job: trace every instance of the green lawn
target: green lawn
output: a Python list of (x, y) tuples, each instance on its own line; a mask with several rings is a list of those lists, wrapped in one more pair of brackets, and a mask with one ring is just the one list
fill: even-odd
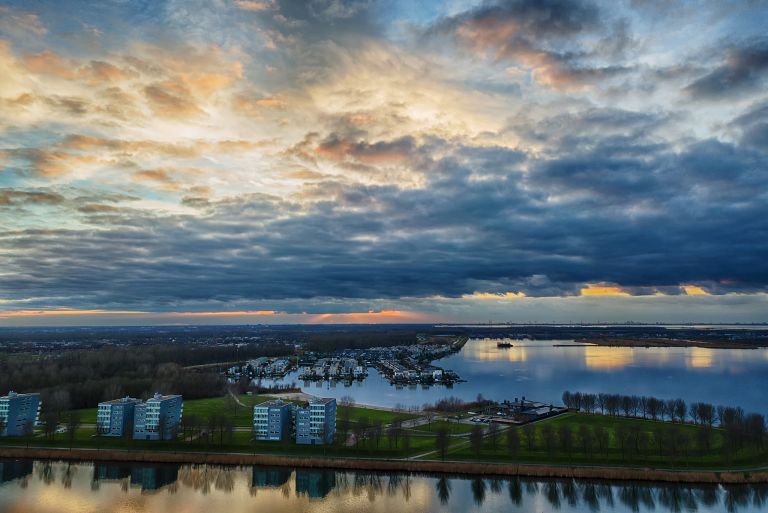
[[(580, 464), (590, 465), (671, 467), (694, 468), (720, 468), (763, 465), (768, 464), (768, 448), (761, 451), (753, 447), (742, 449), (727, 463), (722, 457), (723, 437), (721, 430), (713, 429), (710, 450), (699, 450), (696, 444), (697, 427), (689, 424), (683, 425), (639, 419), (631, 419), (579, 413), (562, 415), (536, 424), (536, 435), (533, 450), (529, 450), (523, 428), (514, 427), (520, 434), (521, 449), (517, 455), (511, 456), (507, 448), (505, 433), (500, 434), (495, 448), (487, 437), (481, 452), (477, 454), (466, 444), (452, 450), (449, 457), (453, 459), (490, 461), (499, 462), (512, 461), (524, 463)], [(672, 455), (668, 447), (659, 448), (654, 439), (654, 432), (660, 428), (667, 429), (673, 426), (692, 441), (687, 450)], [(590, 428), (605, 427), (609, 434), (608, 451), (601, 452), (596, 442), (592, 450), (585, 452), (579, 441), (579, 430), (582, 425)], [(570, 427), (573, 437), (573, 444), (570, 451), (563, 449), (556, 440), (553, 450), (547, 450), (542, 431), (545, 423), (553, 427), (556, 435), (561, 425)], [(618, 443), (617, 432), (622, 428), (644, 433), (648, 441), (639, 453), (631, 446), (622, 451)]]
[(101, 437), (95, 436), (95, 428), (79, 428), (72, 442), (67, 433), (57, 434), (54, 439), (45, 438), (39, 430), (34, 438), (29, 439), (17, 437), (0, 438), (0, 445), (27, 445), (31, 447), (51, 447), (66, 448), (72, 446), (80, 448), (123, 449), (162, 451), (229, 452), (290, 455), (391, 458), (400, 458), (427, 452), (434, 447), (433, 437), (411, 436), (408, 452), (402, 450), (402, 443), (396, 448), (390, 446), (385, 436), (381, 436), (378, 449), (371, 440), (363, 442), (357, 447), (348, 447), (344, 445), (316, 446), (297, 445), (292, 441), (280, 442), (252, 441), (250, 432), (234, 432), (230, 441), (215, 434), (208, 440), (182, 441), (180, 438), (172, 442), (134, 440), (127, 438)]
[[(536, 432), (533, 449), (529, 450), (523, 428), (517, 427), (508, 428), (520, 433), (521, 450), (512, 457), (508, 451), (505, 430), (501, 431), (495, 446), (487, 435), (479, 455), (473, 452), (467, 438), (454, 439), (447, 459), (474, 461), (597, 465), (662, 468), (723, 469), (767, 465), (768, 461), (768, 449), (758, 450), (754, 448), (741, 449), (729, 463), (722, 460), (723, 435), (720, 430), (713, 430), (711, 450), (701, 452), (693, 442), (686, 454), (672, 455), (665, 446), (660, 450), (653, 440), (654, 433), (658, 428), (669, 429), (673, 424), (637, 419), (628, 419), (586, 414), (567, 414), (534, 424)], [(434, 421), (431, 433), (427, 425), (410, 430), (410, 447), (407, 453), (400, 448), (390, 448), (386, 435), (381, 436), (378, 449), (371, 440), (362, 442), (358, 448), (343, 445), (321, 446), (300, 446), (291, 441), (282, 443), (259, 441), (252, 441), (249, 431), (234, 432), (231, 441), (221, 442), (217, 434), (212, 440), (177, 441), (171, 442), (142, 441), (120, 438), (95, 437), (93, 428), (82, 428), (77, 431), (74, 441), (70, 442), (67, 434), (58, 434), (54, 440), (45, 439), (39, 432), (33, 439), (13, 438), (1, 438), (0, 444), (48, 447), (68, 447), (72, 442), (75, 447), (173, 451), (231, 452), (314, 456), (318, 455), (348, 457), (399, 458), (431, 452), (435, 447), (434, 432), (443, 427), (449, 427), (447, 421)], [(594, 427), (605, 427), (609, 434), (607, 451), (601, 451), (596, 442), (593, 450), (585, 452), (580, 444), (578, 434), (581, 426)], [(638, 454), (626, 449), (623, 454), (618, 445), (616, 433), (622, 428), (645, 433), (650, 443)], [(542, 431), (545, 425), (551, 426), (557, 434), (561, 425), (570, 427), (574, 439), (571, 451), (561, 448), (557, 442), (554, 449), (547, 451)], [(199, 412), (214, 411), (218, 404), (210, 399), (200, 402), (190, 401)], [(678, 431), (694, 440), (698, 430), (696, 426), (675, 424)], [(452, 429), (470, 430), (475, 426), (450, 422)], [(438, 459), (437, 453), (432, 453), (427, 459)]]
[(474, 425), (452, 421), (438, 420), (428, 424), (422, 425), (415, 428), (414, 429), (421, 432), (435, 433), (442, 429), (446, 429), (450, 434), (463, 434), (471, 432), (474, 427)]
[[(254, 405), (274, 398), (268, 395), (239, 395), (239, 401), (246, 406), (239, 406), (235, 407), (231, 398), (227, 396), (184, 401), (184, 417), (195, 416), (202, 419), (206, 419), (212, 414), (219, 414), (226, 415), (234, 419), (235, 427), (250, 427), (252, 423), (252, 410)], [(361, 417), (367, 417), (371, 424), (377, 421), (388, 424), (397, 418), (405, 420), (417, 418), (418, 414), (380, 410), (358, 406), (348, 407), (338, 406), (338, 417), (342, 417), (348, 409), (351, 422), (355, 422)], [(77, 410), (80, 415), (81, 422), (85, 424), (95, 424), (97, 408)]]
[(184, 401), (183, 412), (184, 417), (196, 416), (204, 421), (211, 415), (225, 415), (234, 420), (234, 425), (238, 427), (251, 427), (253, 420), (253, 406), (270, 399), (270, 397), (253, 395), (254, 396), (240, 395), (239, 400), (245, 407), (239, 405), (229, 396)]
[(420, 417), (418, 414), (403, 412), (396, 412), (369, 408), (358, 406), (347, 407), (343, 406), (338, 406), (337, 411), (337, 418), (343, 418), (348, 411), (351, 422), (355, 422), (362, 417), (366, 417), (370, 424), (380, 421), (384, 424), (389, 424), (396, 419), (408, 420)]

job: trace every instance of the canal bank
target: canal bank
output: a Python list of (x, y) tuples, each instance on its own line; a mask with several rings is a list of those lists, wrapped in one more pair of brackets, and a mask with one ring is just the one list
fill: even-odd
[(511, 476), (542, 478), (559, 478), (592, 479), (619, 481), (646, 481), (670, 483), (705, 484), (768, 484), (768, 468), (714, 471), (716, 470), (677, 470), (642, 468), (494, 463), (458, 461), (434, 461), (390, 459), (297, 457), (273, 455), (238, 453), (141, 451), (108, 449), (0, 447), (0, 459), (28, 459), (82, 461), (142, 462), (153, 463), (285, 466), (290, 467), (341, 470), (390, 471), (460, 475)]

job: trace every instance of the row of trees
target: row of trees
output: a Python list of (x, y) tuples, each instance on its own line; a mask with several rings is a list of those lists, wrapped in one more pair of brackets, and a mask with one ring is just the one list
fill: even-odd
[(495, 403), (495, 402), (484, 398), (482, 394), (478, 394), (475, 400), (468, 402), (456, 397), (452, 396), (438, 400), (435, 404), (425, 403), (422, 408), (424, 412), (440, 412), (451, 413), (466, 412), (467, 410), (476, 409), (480, 410)]
[[(689, 410), (684, 400), (678, 399), (661, 400), (653, 397), (599, 393), (599, 394), (564, 391), (562, 401), (566, 407), (591, 413), (600, 413), (604, 415), (649, 418), (656, 420), (668, 420), (672, 422), (685, 422)], [(707, 416), (707, 412), (701, 411), (706, 420), (699, 416), (698, 409), (695, 418), (704, 420), (711, 426), (714, 419), (714, 408), (711, 408), (711, 415)]]
[(765, 433), (765, 416), (755, 413), (745, 413), (741, 407), (717, 406), (709, 403), (695, 402), (689, 405), (682, 399), (670, 399), (664, 400), (653, 397), (601, 393), (597, 394), (565, 391), (562, 396), (563, 403), (569, 408), (587, 412), (613, 416), (640, 417), (647, 419), (685, 423), (689, 422), (698, 425), (712, 427), (716, 425), (725, 429), (740, 429), (758, 442)]
[(23, 392), (40, 392), (45, 402), (57, 391), (66, 390), (70, 396), (71, 408), (83, 408), (90, 407), (102, 400), (128, 395), (139, 397), (156, 391), (181, 394), (190, 399), (219, 396), (224, 393), (226, 381), (212, 369), (186, 369), (192, 365), (229, 361), (235, 358), (243, 359), (259, 356), (282, 356), (293, 349), (281, 344), (272, 345), (244, 344), (236, 349), (230, 346), (184, 346), (184, 350), (173, 344), (159, 344), (140, 348), (107, 346), (98, 348), (66, 351), (33, 355), (23, 354), (0, 357), (0, 394), (12, 390)]

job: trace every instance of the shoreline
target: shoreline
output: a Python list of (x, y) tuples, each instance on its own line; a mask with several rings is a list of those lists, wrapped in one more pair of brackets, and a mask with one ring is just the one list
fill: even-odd
[(538, 464), (491, 463), (485, 462), (349, 458), (335, 458), (301, 457), (240, 453), (206, 453), (184, 452), (141, 451), (112, 449), (0, 447), (0, 458), (78, 461), (108, 461), (187, 464), (249, 465), (276, 466), (358, 471), (394, 471), (459, 475), (513, 476), (544, 478), (596, 479), (618, 481), (649, 481), (671, 483), (702, 484), (768, 484), (768, 469), (748, 470), (673, 470), (625, 467), (573, 466)]
[(614, 347), (641, 348), (678, 348), (691, 347), (709, 349), (723, 349), (744, 350), (765, 349), (768, 345), (763, 342), (754, 343), (736, 342), (724, 340), (720, 341), (651, 338), (647, 339), (641, 338), (620, 338), (614, 337), (608, 338), (588, 337), (584, 338), (575, 339), (573, 344), (564, 344), (558, 345), (555, 347), (585, 346)]

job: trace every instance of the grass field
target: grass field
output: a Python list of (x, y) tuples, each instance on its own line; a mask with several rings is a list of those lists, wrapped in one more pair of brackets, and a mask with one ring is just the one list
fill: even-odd
[[(506, 441), (506, 432), (502, 429), (495, 444), (487, 435), (479, 453), (475, 453), (465, 437), (454, 439), (447, 457), (451, 460), (605, 466), (698, 469), (721, 469), (768, 466), (768, 445), (760, 450), (751, 445), (743, 448), (726, 461), (723, 457), (723, 432), (717, 429), (712, 431), (710, 450), (699, 449), (696, 443), (699, 428), (695, 426), (579, 413), (563, 415), (533, 424), (536, 432), (532, 449), (529, 450), (524, 428), (512, 427), (520, 434), (520, 448), (514, 455), (509, 452)], [(406, 452), (399, 448), (390, 449), (386, 436), (382, 436), (377, 449), (371, 441), (362, 442), (359, 448), (336, 445), (325, 447), (299, 446), (292, 442), (281, 443), (252, 441), (246, 427), (250, 427), (250, 407), (240, 407), (235, 411), (226, 397), (185, 402), (185, 416), (193, 414), (204, 418), (212, 413), (233, 414), (240, 429), (234, 433), (231, 442), (220, 443), (218, 436), (213, 442), (199, 441), (151, 442), (99, 437), (95, 437), (93, 427), (84, 427), (78, 430), (74, 441), (70, 442), (67, 434), (58, 434), (55, 440), (44, 439), (40, 434), (28, 441), (16, 438), (0, 438), (0, 444), (15, 445), (29, 444), (44, 447), (67, 447), (71, 444), (77, 447), (126, 448), (141, 450), (231, 452), (297, 455), (317, 455), (384, 458), (399, 458), (429, 453), (435, 449), (434, 433), (444, 427), (454, 434), (465, 434), (472, 430), (472, 425), (440, 420), (410, 430), (410, 450)], [(608, 435), (607, 446), (602, 450), (595, 439), (592, 449), (584, 449), (578, 436), (582, 426), (589, 428), (605, 428)], [(350, 411), (352, 420), (366, 415), (371, 423), (377, 418), (386, 423), (400, 415), (414, 418), (414, 414), (402, 414), (353, 406)], [(679, 445), (676, 453), (666, 445), (659, 447), (653, 435), (660, 429), (667, 431), (674, 426), (678, 435), (688, 439), (688, 443)], [(637, 436), (640, 432), (645, 441), (638, 450), (627, 445), (621, 450), (617, 435), (621, 431)], [(563, 448), (557, 438), (561, 426), (569, 427), (573, 438), (570, 449)], [(555, 440), (548, 451), (543, 433), (544, 426), (550, 426), (556, 434)], [(266, 396), (248, 396), (240, 399), (248, 406), (265, 400)], [(425, 459), (438, 459), (437, 453), (430, 453)]]
[(474, 426), (470, 424), (456, 422), (454, 421), (437, 420), (429, 424), (421, 425), (414, 429), (417, 431), (429, 433), (436, 433), (442, 429), (446, 430), (452, 434), (465, 434), (471, 432)]
[[(237, 398), (246, 407), (238, 405), (228, 396), (184, 401), (184, 417), (195, 416), (202, 419), (206, 419), (211, 415), (226, 415), (233, 419), (236, 427), (250, 427), (252, 423), (252, 412), (253, 406), (273, 398), (268, 395), (241, 395)], [(342, 417), (348, 409), (350, 421), (354, 423), (361, 417), (366, 417), (370, 424), (380, 421), (385, 424), (391, 423), (394, 419), (399, 418), (403, 420), (418, 418), (418, 414), (388, 411), (357, 406), (350, 407), (338, 406), (337, 416)], [(80, 415), (81, 422), (85, 424), (95, 424), (97, 408), (77, 410)]]
[(154, 451), (229, 452), (290, 455), (357, 457), (402, 458), (426, 452), (432, 449), (434, 445), (433, 437), (415, 436), (410, 437), (409, 451), (404, 451), (401, 443), (397, 448), (389, 446), (386, 437), (382, 436), (377, 449), (371, 441), (362, 442), (358, 447), (348, 447), (344, 445), (312, 446), (295, 444), (292, 440), (284, 442), (254, 441), (251, 437), (251, 433), (247, 431), (234, 431), (230, 440), (215, 433), (209, 440), (184, 441), (180, 439), (170, 442), (135, 440), (127, 438), (101, 437), (95, 436), (95, 428), (85, 427), (77, 430), (74, 439), (70, 440), (68, 433), (57, 434), (54, 439), (45, 438), (39, 431), (32, 439), (12, 437), (0, 438), (0, 445), (7, 445), (35, 447), (121, 449), (146, 450)]
[(396, 419), (408, 420), (417, 418), (421, 416), (418, 414), (402, 412), (397, 412), (368, 408), (360, 406), (347, 407), (343, 406), (338, 406), (337, 414), (337, 418), (342, 417), (348, 409), (350, 421), (354, 423), (361, 417), (366, 417), (370, 424), (380, 421), (384, 424), (389, 424)]
[[(725, 468), (743, 466), (768, 465), (768, 447), (760, 451), (752, 446), (741, 450), (728, 462), (723, 461), (723, 433), (717, 429), (712, 431), (710, 450), (701, 450), (696, 447), (697, 426), (686, 424), (672, 424), (640, 419), (632, 419), (579, 413), (562, 415), (536, 424), (537, 430), (533, 450), (529, 450), (522, 428), (516, 427), (520, 435), (520, 452), (513, 456), (509, 453), (506, 442), (506, 434), (501, 433), (495, 448), (487, 437), (479, 454), (475, 453), (467, 443), (450, 451), (450, 459), (480, 461), (596, 465), (609, 466), (649, 466), (657, 468)], [(609, 437), (607, 450), (601, 452), (596, 443), (590, 451), (585, 452), (579, 441), (578, 434), (582, 425), (589, 428), (602, 427), (607, 430)], [(672, 426), (690, 441), (686, 450), (674, 454), (667, 445), (660, 447), (655, 443), (654, 434), (659, 428), (668, 429)], [(557, 432), (561, 426), (569, 426), (573, 435), (573, 443), (570, 451), (562, 449), (556, 440), (553, 450), (547, 450), (541, 430), (546, 422)], [(648, 440), (640, 452), (628, 444), (622, 452), (616, 435), (621, 429), (635, 433), (642, 432)]]

